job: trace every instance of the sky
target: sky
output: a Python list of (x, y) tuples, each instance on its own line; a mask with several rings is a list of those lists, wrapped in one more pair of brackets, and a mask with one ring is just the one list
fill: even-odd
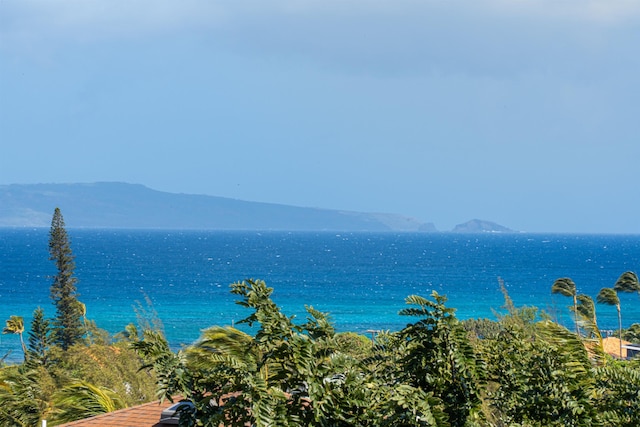
[(61, 183), (115, 181), (142, 184), (160, 191), (230, 197), (236, 199), (352, 211), (398, 213), (432, 223), (443, 232), (476, 217), (522, 231), (582, 233), (640, 233), (640, 2), (633, 0), (0, 0), (0, 184)]

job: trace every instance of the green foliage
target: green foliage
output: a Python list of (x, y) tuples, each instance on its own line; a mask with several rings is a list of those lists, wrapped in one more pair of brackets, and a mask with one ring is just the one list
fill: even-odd
[[(147, 361), (146, 366), (154, 370), (159, 380), (159, 390), (165, 398), (177, 394), (188, 395), (195, 405), (195, 411), (185, 407), (180, 420), (182, 426), (217, 426), (223, 423), (230, 426), (430, 426), (449, 426), (449, 417), (442, 400), (431, 392), (411, 384), (410, 378), (401, 376), (401, 355), (398, 351), (405, 339), (395, 334), (381, 334), (379, 344), (373, 349), (368, 339), (350, 334), (337, 336), (325, 314), (307, 306), (309, 316), (304, 324), (295, 324), (292, 317), (285, 316), (271, 299), (272, 290), (262, 281), (249, 280), (232, 285), (232, 293), (240, 297), (239, 304), (251, 310), (250, 315), (239, 323), (249, 325), (256, 332), (253, 336), (232, 327), (213, 327), (204, 331), (201, 339), (184, 352), (172, 353), (161, 336), (146, 334), (144, 340), (132, 344)], [(454, 348), (466, 336), (460, 325), (453, 327), (456, 338), (449, 341)], [(457, 373), (466, 378), (465, 368), (456, 363), (456, 378), (450, 377), (450, 383), (458, 383)], [(366, 344), (368, 357), (360, 351)]]
[(591, 397), (594, 383), (591, 372), (591, 367), (585, 347), (576, 335), (550, 321), (543, 321), (536, 325), (534, 334), (516, 323), (505, 325), (505, 331), (497, 339), (482, 341), (484, 358), (487, 362), (490, 383), (487, 395), (492, 413), (489, 418), (494, 420), (495, 425), (504, 426), (512, 425), (541, 426), (583, 426), (600, 425), (597, 411), (592, 404)]
[[(309, 425), (314, 417), (309, 402), (322, 399), (323, 390), (322, 379), (331, 374), (328, 356), (331, 352), (330, 343), (334, 333), (333, 327), (329, 323), (326, 315), (308, 307), (309, 317), (304, 325), (294, 325), (292, 317), (285, 316), (271, 299), (272, 290), (262, 281), (249, 280), (232, 285), (232, 293), (240, 297), (238, 304), (252, 310), (252, 314), (238, 323), (259, 327), (254, 337), (249, 343), (246, 354), (250, 354), (256, 361), (255, 370), (244, 373), (234, 370), (236, 374), (232, 382), (234, 390), (228, 390), (242, 393), (235, 401), (239, 404), (233, 412), (235, 417), (249, 410), (251, 421), (258, 426), (267, 425)], [(233, 368), (228, 363), (224, 368)]]
[(495, 338), (502, 332), (503, 328), (500, 322), (484, 318), (482, 319), (466, 319), (462, 321), (463, 328), (468, 332), (471, 339), (488, 339)]
[(633, 343), (640, 343), (640, 324), (636, 323), (633, 323), (629, 328), (624, 331), (623, 332), (623, 339), (624, 339)]
[[(115, 341), (86, 317), (86, 308), (76, 298), (73, 260), (61, 215), (55, 210), (49, 250), (59, 269), (51, 291), (57, 310), (53, 333), (42, 309), (35, 310), (29, 334), (28, 363), (0, 369), (0, 426), (34, 426), (47, 417), (54, 425), (149, 401), (156, 395), (170, 399), (179, 394), (194, 403), (181, 408), (180, 426), (328, 426), (337, 427), (420, 426), (425, 427), (522, 426), (640, 426), (640, 361), (614, 361), (605, 357), (592, 298), (577, 294), (570, 278), (557, 279), (551, 292), (574, 297), (575, 334), (543, 317), (536, 307), (515, 307), (501, 281), (507, 315), (498, 315), (498, 321), (474, 318), (460, 323), (444, 297), (434, 292), (429, 299), (413, 295), (399, 314), (417, 319), (398, 332), (380, 332), (374, 341), (354, 333), (336, 333), (328, 315), (307, 305), (307, 318), (301, 322), (284, 314), (271, 298), (273, 290), (260, 280), (249, 280), (233, 284), (230, 291), (239, 298), (238, 304), (251, 311), (236, 327), (214, 326), (205, 330), (194, 345), (173, 352), (162, 332), (162, 325), (147, 296), (147, 309), (139, 303), (136, 311), (139, 327), (128, 325)], [(618, 293), (638, 290), (636, 273), (625, 272), (612, 288), (602, 289), (597, 302), (616, 305), (620, 314)], [(21, 317), (11, 315), (3, 332), (22, 334), (25, 328)], [(79, 321), (65, 326), (62, 311)], [(627, 336), (640, 336), (635, 323), (627, 332)]]
[(82, 419), (91, 417), (121, 409), (125, 407), (124, 403), (116, 393), (106, 388), (93, 385), (84, 381), (79, 381), (66, 386), (54, 394), (53, 398), (55, 405), (55, 409), (52, 414), (51, 421), (54, 425), (58, 424), (71, 422)]
[(143, 364), (140, 369), (154, 372), (157, 380), (158, 393), (161, 397), (171, 399), (174, 394), (180, 394), (184, 396), (190, 396), (191, 391), (194, 387), (193, 380), (190, 373), (187, 369), (185, 356), (182, 350), (175, 354), (172, 352), (163, 334), (157, 331), (147, 330), (143, 334), (143, 340), (137, 341), (130, 344), (132, 349), (138, 352), (143, 358)]
[(572, 297), (573, 301), (572, 311), (575, 317), (575, 323), (576, 333), (579, 334), (580, 332), (577, 315), (577, 290), (576, 285), (573, 280), (567, 277), (556, 279), (551, 288), (552, 293), (556, 293), (568, 297)]
[(80, 344), (74, 346), (65, 351), (53, 351), (51, 356), (54, 362), (50, 370), (60, 387), (82, 380), (93, 385), (111, 390), (116, 393), (126, 406), (135, 405), (155, 399), (156, 378), (147, 372), (140, 372), (143, 364), (136, 352), (126, 343), (111, 345), (103, 345), (95, 344), (91, 346)]
[(335, 342), (336, 350), (353, 358), (360, 360), (370, 356), (372, 353), (373, 343), (371, 339), (363, 335), (352, 332), (342, 332), (336, 334), (334, 338)]
[(94, 320), (90, 319), (83, 319), (83, 325), (85, 333), (85, 337), (84, 340), (86, 345), (91, 346), (94, 344), (101, 345), (111, 345), (113, 338), (109, 332), (103, 329), (99, 328)]
[(48, 419), (53, 425), (149, 401), (155, 397), (156, 379), (147, 372), (141, 372), (142, 362), (137, 353), (125, 342), (113, 344), (108, 333), (86, 318), (86, 308), (77, 298), (74, 260), (60, 210), (56, 208), (52, 221), (49, 243), (50, 259), (55, 261), (57, 272), (50, 290), (53, 302), (56, 307), (56, 316), (52, 322), (45, 318), (43, 309), (37, 308), (34, 312), (29, 333), (28, 349), (23, 341), (24, 323), (22, 317), (12, 316), (8, 319), (3, 332), (19, 334), (25, 356), (25, 364), (0, 368), (0, 426), (37, 426), (42, 419)]
[[(619, 298), (615, 289), (611, 288), (602, 288), (599, 292), (597, 296), (596, 301), (601, 304), (612, 305), (616, 307), (618, 316), (619, 329), (618, 336), (622, 338), (622, 322), (620, 302)], [(619, 356), (622, 359), (622, 341), (620, 341)]]
[(43, 309), (39, 307), (34, 312), (28, 336), (28, 350), (30, 357), (30, 362), (41, 365), (47, 365), (48, 361), (48, 354), (51, 343), (50, 340), (50, 322), (45, 318)]
[(13, 366), (0, 369), (0, 425), (7, 427), (30, 427), (40, 425), (40, 421), (48, 415), (51, 409), (50, 401), (53, 391), (43, 379), (42, 370), (29, 370), (22, 373), (18, 366)]
[(433, 291), (432, 296), (434, 302), (418, 296), (411, 296), (406, 299), (407, 303), (418, 307), (402, 309), (400, 315), (420, 317), (419, 321), (404, 328), (400, 334), (404, 341), (399, 375), (402, 380), (411, 385), (435, 396), (441, 400), (451, 425), (457, 427), (465, 426), (472, 413), (478, 413), (481, 405), (480, 393), (483, 380), (483, 366), (470, 344), (465, 330), (460, 322), (455, 318), (453, 309), (445, 307), (446, 298)]
[(64, 351), (57, 347), (51, 348), (49, 355), (51, 359), (49, 364), (36, 364), (30, 359), (29, 363), (0, 369), (0, 426), (33, 426), (40, 425), (40, 420), (47, 419), (54, 425), (60, 422), (67, 422), (149, 401), (155, 396), (155, 378), (146, 373), (140, 373), (141, 364), (137, 354), (126, 346), (87, 346), (79, 344)]
[(595, 386), (596, 393), (595, 404), (596, 409), (601, 413), (606, 425), (622, 427), (635, 427), (640, 425), (640, 367), (636, 364), (618, 362), (595, 370), (596, 381)]
[(596, 299), (598, 303), (619, 307), (620, 301), (616, 292), (613, 288), (602, 288), (599, 292)]
[(378, 375), (377, 371), (368, 371), (358, 372), (352, 371), (336, 379), (325, 380), (325, 400), (313, 404), (316, 411), (316, 422), (311, 425), (363, 426), (448, 426), (447, 415), (443, 410), (442, 402), (431, 394), (410, 385), (400, 383), (396, 380), (386, 381), (387, 377)]
[(529, 333), (533, 333), (535, 328), (535, 323), (540, 320), (548, 317), (545, 313), (541, 313), (537, 307), (529, 306), (516, 307), (509, 295), (503, 280), (500, 277), (498, 280), (500, 289), (504, 297), (505, 301), (503, 308), (507, 310), (507, 314), (494, 313), (503, 327), (509, 326), (509, 325), (518, 327), (528, 331)]
[(557, 293), (567, 297), (573, 297), (577, 295), (576, 289), (576, 285), (572, 279), (566, 277), (564, 278), (560, 278), (556, 280), (553, 284), (551, 289), (552, 293)]
[[(577, 301), (576, 312), (579, 322), (582, 322), (581, 326), (588, 329), (587, 333), (592, 332), (588, 330), (591, 329), (597, 328), (597, 323), (595, 305), (593, 300), (590, 296), (582, 294), (578, 294), (577, 297)], [(588, 326), (584, 324), (590, 324)]]
[[(151, 299), (148, 295), (143, 293), (144, 300), (144, 304), (137, 300), (135, 301), (134, 312), (135, 312), (138, 325), (134, 329), (141, 332), (148, 331), (156, 331), (164, 335), (164, 327), (163, 323), (154, 307)], [(128, 331), (130, 335), (133, 331), (133, 329), (129, 328)], [(133, 340), (133, 336), (130, 336)]]
[[(400, 314), (419, 318), (399, 333), (379, 333), (375, 344), (354, 334), (335, 334), (323, 314), (311, 309), (306, 323), (298, 324), (283, 314), (270, 298), (272, 290), (259, 280), (233, 284), (233, 292), (241, 297), (239, 303), (252, 311), (244, 321), (254, 329), (255, 336), (231, 327), (213, 327), (204, 331), (200, 340), (185, 350), (173, 354), (160, 335), (146, 335), (144, 340), (134, 343), (157, 373), (162, 394), (171, 396), (178, 392), (192, 399), (196, 408), (183, 411), (182, 426), (217, 426), (221, 423), (232, 426), (300, 426), (572, 426), (637, 425), (638, 402), (637, 368), (629, 364), (603, 367), (594, 363), (593, 350), (588, 352), (581, 337), (547, 320), (536, 322), (537, 310), (532, 308), (519, 309), (511, 305), (508, 313), (497, 322), (469, 322), (466, 330), (445, 305), (446, 299), (435, 293), (428, 299), (417, 296), (406, 298), (410, 306)], [(586, 320), (595, 321), (593, 302), (588, 298), (578, 298), (577, 314)]]
[(51, 298), (56, 308), (56, 316), (53, 322), (53, 342), (58, 345), (64, 350), (81, 341), (84, 331), (82, 320), (82, 304), (77, 300), (78, 295), (76, 286), (77, 280), (74, 276), (75, 265), (70, 243), (65, 227), (64, 220), (59, 208), (56, 208), (51, 223), (49, 244), (50, 260), (55, 262), (57, 273), (51, 286)]
[(636, 273), (631, 271), (627, 271), (622, 273), (615, 283), (613, 289), (618, 292), (625, 292), (629, 293), (640, 292), (640, 283), (638, 277)]
[(138, 329), (135, 324), (131, 323), (126, 325), (124, 330), (118, 333), (113, 338), (120, 341), (129, 342), (135, 342), (139, 341), (141, 337), (139, 333)]
[(20, 340), (25, 362), (28, 358), (28, 354), (26, 346), (24, 342), (23, 336), (24, 330), (24, 319), (20, 316), (11, 315), (9, 319), (6, 320), (6, 324), (2, 331), (3, 334), (18, 334), (20, 339)]
[(592, 361), (598, 365), (604, 365), (606, 358), (603, 346), (603, 341), (601, 333), (597, 323), (595, 305), (593, 299), (586, 295), (581, 294), (577, 296), (576, 317), (579, 327), (582, 332), (582, 339), (591, 356)]

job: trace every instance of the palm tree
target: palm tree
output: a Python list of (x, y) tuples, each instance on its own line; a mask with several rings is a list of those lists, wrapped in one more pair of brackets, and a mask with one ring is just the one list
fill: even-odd
[(592, 351), (592, 355), (595, 361), (600, 365), (604, 364), (604, 353), (602, 336), (597, 324), (595, 305), (594, 301), (589, 295), (580, 294), (576, 296), (578, 302), (576, 314), (577, 319), (584, 332), (584, 340), (590, 344), (589, 347)]
[(11, 315), (9, 319), (6, 320), (6, 325), (1, 333), (6, 334), (17, 334), (19, 335), (25, 361), (26, 361), (28, 357), (28, 353), (23, 339), (24, 327), (24, 322), (23, 317), (19, 316)]
[(87, 320), (87, 309), (85, 304), (79, 301), (78, 302), (81, 314), (83, 320), (83, 324), (85, 332), (89, 345), (93, 344), (92, 343), (91, 334), (91, 330), (90, 332)]
[(564, 296), (573, 298), (573, 308), (575, 323), (576, 333), (580, 335), (578, 324), (577, 311), (577, 296), (576, 285), (573, 280), (567, 277), (556, 279), (552, 286), (551, 292), (555, 294), (560, 294)]
[(630, 271), (626, 271), (618, 278), (613, 288), (617, 292), (625, 292), (627, 293), (640, 292), (640, 283), (638, 277), (635, 272)]
[(595, 305), (593, 300), (589, 295), (582, 294), (577, 295), (577, 300), (578, 304), (576, 308), (579, 315), (582, 318), (588, 319), (596, 323), (596, 318)]
[(42, 385), (42, 371), (32, 370), (21, 372), (20, 366), (13, 366), (0, 370), (0, 426), (15, 426), (20, 427), (39, 426), (42, 420), (47, 418), (51, 411), (50, 395)]
[(618, 295), (619, 292), (629, 293), (636, 292), (640, 292), (640, 282), (635, 272), (627, 271), (622, 273), (615, 283), (613, 288), (602, 288), (597, 297), (597, 302), (609, 305), (615, 305), (618, 312), (619, 328), (620, 350), (620, 358), (622, 358), (622, 327), (620, 303)]
[(210, 367), (216, 364), (228, 362), (233, 359), (233, 365), (238, 366), (242, 366), (244, 370), (254, 371), (263, 356), (256, 345), (252, 336), (235, 328), (227, 326), (227, 327), (214, 326), (204, 330), (200, 339), (192, 346), (187, 351), (189, 361), (200, 367)]
[(114, 391), (82, 381), (78, 381), (64, 387), (53, 396), (54, 403), (56, 408), (52, 417), (52, 421), (59, 423), (66, 423), (103, 414), (121, 409), (125, 407), (124, 401)]
[(576, 295), (578, 304), (576, 308), (576, 314), (580, 322), (589, 334), (589, 339), (595, 335), (600, 337), (600, 332), (597, 326), (597, 321), (594, 300), (589, 296), (584, 294)]
[(610, 305), (614, 305), (616, 308), (618, 313), (620, 345), (620, 358), (622, 358), (622, 323), (621, 316), (620, 301), (618, 296), (616, 292), (613, 288), (602, 288), (598, 294), (596, 299), (598, 303)]

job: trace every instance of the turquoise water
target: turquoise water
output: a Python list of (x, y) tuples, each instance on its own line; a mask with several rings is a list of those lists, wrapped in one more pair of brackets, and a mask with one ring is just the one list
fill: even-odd
[[(500, 311), (503, 301), (497, 278), (503, 278), (515, 305), (536, 305), (568, 325), (568, 299), (549, 292), (555, 278), (569, 276), (577, 283), (579, 292), (595, 296), (601, 287), (611, 286), (625, 270), (640, 270), (640, 236), (511, 234), (412, 234), (167, 231), (68, 229), (76, 263), (80, 300), (86, 304), (89, 318), (114, 334), (136, 319), (134, 307), (148, 296), (164, 324), (167, 336), (174, 346), (194, 341), (205, 326), (233, 324), (250, 313), (236, 304), (228, 285), (246, 278), (264, 279), (274, 290), (273, 298), (287, 314), (305, 319), (304, 304), (330, 313), (338, 330), (401, 329), (408, 320), (397, 315), (407, 295), (416, 294), (427, 296), (434, 290), (447, 296), (460, 318), (479, 317), (494, 318), (494, 310)], [(49, 298), (49, 288), (55, 269), (48, 257), (48, 229), (0, 229), (0, 319), (5, 320), (11, 315), (22, 315), (28, 328), (34, 308), (42, 305), (47, 316), (54, 316), (54, 309)], [(624, 325), (640, 321), (640, 296), (621, 295)], [(614, 329), (618, 323), (614, 307), (598, 306), (598, 318), (602, 329)], [(0, 356), (11, 349), (21, 357), (17, 336), (1, 335)]]

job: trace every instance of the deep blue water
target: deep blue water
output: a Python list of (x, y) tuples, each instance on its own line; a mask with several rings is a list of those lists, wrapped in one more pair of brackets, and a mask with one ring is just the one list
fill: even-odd
[[(447, 234), (228, 232), (204, 231), (83, 230), (68, 229), (75, 258), (80, 300), (86, 304), (89, 318), (112, 333), (120, 331), (130, 322), (137, 322), (134, 307), (148, 296), (164, 325), (167, 336), (174, 346), (196, 340), (201, 329), (215, 324), (227, 325), (246, 317), (250, 312), (234, 303), (235, 298), (229, 291), (229, 284), (248, 278), (264, 279), (274, 290), (273, 298), (287, 314), (306, 319), (305, 304), (330, 314), (338, 330), (400, 329), (410, 320), (396, 314), (404, 305), (404, 297), (413, 294), (427, 296), (434, 290), (447, 296), (460, 318), (479, 317), (495, 318), (494, 310), (500, 311), (504, 301), (498, 285), (498, 276), (503, 279), (515, 305), (536, 305), (568, 325), (568, 299), (549, 292), (555, 278), (569, 276), (576, 282), (579, 292), (595, 296), (600, 288), (611, 286), (623, 271), (640, 271), (640, 235)], [(48, 317), (55, 314), (49, 296), (49, 287), (56, 268), (48, 258), (48, 229), (0, 229), (0, 321), (4, 322), (10, 315), (22, 315), (28, 328), (34, 308), (42, 305)], [(640, 321), (640, 296), (621, 295), (624, 325)], [(598, 305), (598, 318), (601, 329), (615, 329), (617, 324), (615, 308)], [(11, 349), (21, 358), (17, 336), (1, 335), (0, 357)]]

